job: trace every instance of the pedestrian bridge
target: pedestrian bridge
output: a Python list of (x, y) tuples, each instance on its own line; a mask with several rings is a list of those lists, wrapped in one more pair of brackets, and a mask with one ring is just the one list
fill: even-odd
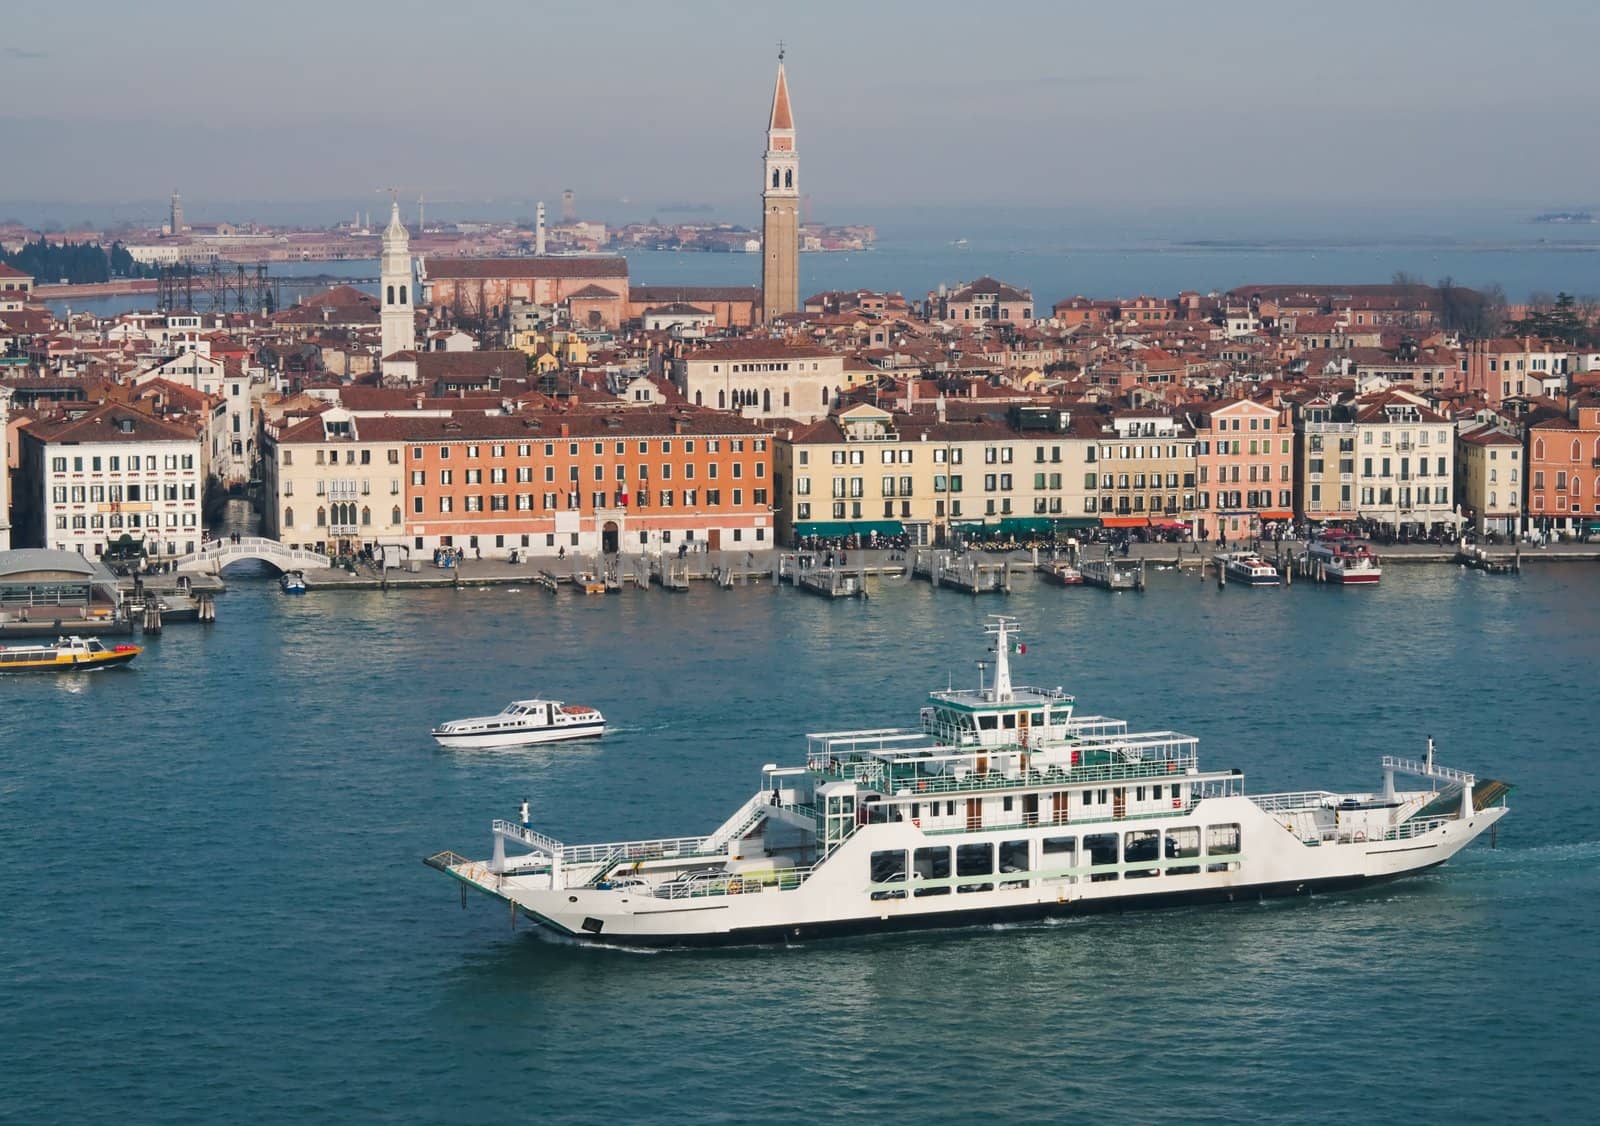
[(263, 562), (281, 572), (332, 567), (332, 562), (326, 555), (303, 548), (293, 548), (273, 539), (262, 537), (243, 537), (237, 542), (226, 540), (210, 541), (197, 552), (177, 557), (174, 561), (178, 571), (219, 573), (230, 564), (245, 561)]

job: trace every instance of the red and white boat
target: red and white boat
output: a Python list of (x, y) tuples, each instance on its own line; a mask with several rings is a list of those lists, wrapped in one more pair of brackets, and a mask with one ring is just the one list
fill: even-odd
[(1381, 580), (1381, 569), (1378, 557), (1366, 544), (1345, 539), (1322, 538), (1312, 542), (1307, 550), (1306, 556), (1310, 569), (1324, 581), (1343, 585), (1376, 584)]

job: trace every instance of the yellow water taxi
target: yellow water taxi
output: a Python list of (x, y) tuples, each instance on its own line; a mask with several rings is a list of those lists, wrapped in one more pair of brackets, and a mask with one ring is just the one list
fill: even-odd
[(0, 673), (79, 670), (84, 671), (126, 665), (142, 652), (142, 647), (131, 644), (119, 644), (111, 648), (97, 638), (61, 637), (53, 644), (0, 647)]

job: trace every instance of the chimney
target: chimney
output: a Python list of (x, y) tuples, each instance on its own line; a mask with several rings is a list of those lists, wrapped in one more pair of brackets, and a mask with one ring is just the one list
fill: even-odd
[(935, 402), (937, 421), (942, 424), (946, 421), (946, 401), (942, 391), (937, 397)]
[(570, 425), (567, 421), (563, 421), (560, 426), (560, 436), (564, 438), (570, 437)]

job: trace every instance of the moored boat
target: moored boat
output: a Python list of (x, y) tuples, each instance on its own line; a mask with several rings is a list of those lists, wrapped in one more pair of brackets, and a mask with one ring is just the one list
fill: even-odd
[(1314, 576), (1326, 582), (1344, 585), (1377, 584), (1382, 576), (1378, 557), (1366, 544), (1340, 539), (1317, 539), (1308, 546), (1305, 557), (1308, 566)]
[(85, 671), (126, 665), (142, 652), (142, 647), (131, 644), (108, 646), (97, 638), (61, 637), (53, 644), (29, 645), (0, 647), (0, 673), (43, 671)]
[(1214, 557), (1214, 562), (1225, 569), (1227, 580), (1253, 586), (1281, 585), (1281, 577), (1276, 567), (1269, 563), (1256, 552), (1246, 552), (1220, 553)]
[(280, 589), (286, 594), (303, 594), (307, 591), (304, 575), (301, 571), (289, 571), (281, 575), (279, 581)]
[(441, 746), (456, 749), (514, 747), (570, 740), (602, 737), (605, 729), (604, 716), (596, 708), (544, 699), (526, 699), (512, 702), (496, 715), (465, 718), (441, 724), (430, 733)]
[[(1251, 796), (1238, 770), (1203, 768), (1194, 737), (1167, 730), (1134, 731), (1122, 720), (1080, 713), (1063, 689), (1013, 686), (1008, 662), (1018, 631), (1003, 617), (987, 628), (993, 639), (992, 683), (932, 692), (918, 727), (812, 733), (803, 763), (763, 766), (760, 789), (708, 835), (570, 846), (534, 829), (527, 800), (515, 820), (493, 821), (491, 855), (481, 861), (442, 851), (425, 863), (565, 937), (610, 944), (660, 946), (795, 942), (838, 935), (961, 926), (1190, 903), (1221, 903), (1353, 888), (1401, 877), (1443, 863), (1499, 821), (1509, 786), (1435, 764), (1432, 740), (1422, 761), (1384, 755), (1382, 788), (1373, 792), (1310, 791)], [(1399, 790), (1396, 776), (1421, 777), (1423, 787)]]
[(1083, 573), (1076, 567), (1064, 560), (1041, 561), (1037, 566), (1037, 571), (1045, 581), (1062, 586), (1082, 585), (1084, 581)]

